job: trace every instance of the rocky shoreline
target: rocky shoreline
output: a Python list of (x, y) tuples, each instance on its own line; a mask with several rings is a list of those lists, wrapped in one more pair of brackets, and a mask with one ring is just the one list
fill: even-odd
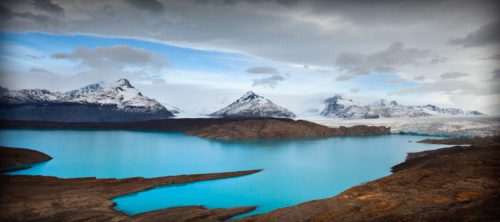
[(283, 208), (267, 213), (244, 218), (237, 221), (264, 221), (268, 222), (277, 221), (314, 221), (318, 222), (327, 221), (498, 221), (500, 217), (500, 167), (500, 137), (487, 137), (489, 138), (428, 140), (422, 142), (431, 142), (441, 144), (462, 144), (466, 142), (470, 146), (457, 146), (409, 154), (406, 161), (393, 167), (393, 174), (349, 189), (335, 197), (307, 202), (294, 206)]
[(144, 130), (182, 132), (190, 135), (213, 139), (248, 139), (297, 138), (332, 137), (333, 136), (357, 136), (380, 135), (390, 134), (390, 127), (385, 127), (367, 126), (363, 125), (347, 127), (332, 128), (318, 124), (302, 120), (296, 120), (280, 118), (188, 118), (184, 119), (170, 119), (130, 122), (83, 122), (79, 123), (59, 122), (37, 121), (22, 121), (0, 120), (0, 128), (43, 129), (88, 129), (111, 130)]
[[(0, 221), (141, 221), (221, 221), (254, 210), (255, 206), (220, 209), (208, 209), (202, 206), (191, 206), (162, 209), (135, 215), (128, 215), (114, 209), (115, 203), (111, 200), (116, 197), (166, 185), (179, 184), (244, 176), (260, 172), (262, 170), (249, 170), (232, 172), (171, 176), (152, 178), (144, 178), (140, 177), (119, 179), (74, 178), (66, 179), (48, 176), (14, 175), (0, 175)], [(29, 149), (5, 147), (0, 147), (0, 166), (5, 167), (13, 167), (42, 162), (53, 158), (43, 153)], [(14, 168), (18, 170), (25, 168)]]
[(165, 185), (178, 184), (242, 176), (259, 172), (260, 170), (250, 171), (172, 176), (153, 178), (101, 179), (91, 178), (83, 178), (65, 179), (47, 176), (5, 175), (0, 176), (0, 188), (1, 192), (0, 201), (0, 221), (123, 221), (221, 221), (234, 216), (254, 210), (254, 206), (223, 209), (207, 209), (201, 206), (191, 206), (170, 208), (134, 215), (128, 215), (114, 209), (115, 203), (111, 200), (116, 197)]
[(16, 148), (0, 146), (0, 173), (8, 172), (13, 171), (30, 168), (32, 163), (33, 164), (47, 161), (53, 159), (49, 155), (35, 150), (20, 148)]

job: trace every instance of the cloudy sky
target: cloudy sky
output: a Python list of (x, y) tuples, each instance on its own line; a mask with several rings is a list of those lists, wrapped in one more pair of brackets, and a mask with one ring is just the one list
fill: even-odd
[(3, 0), (0, 4), (0, 77), (2, 86), (13, 89), (28, 88), (45, 88), (50, 90), (63, 91), (100, 81), (110, 82), (122, 77), (127, 78), (146, 95), (193, 113), (209, 113), (229, 103), (247, 91), (252, 90), (297, 113), (315, 112), (326, 97), (338, 94), (364, 103), (381, 98), (396, 100), (403, 104), (433, 104), (446, 107), (456, 107), (497, 114), (500, 107), (500, 19), (496, 12), (500, 10), (498, 1), (478, 1), (444, 0), (428, 1), (406, 0), (361, 1), (241, 0), (185, 0), (179, 1), (141, 0)]

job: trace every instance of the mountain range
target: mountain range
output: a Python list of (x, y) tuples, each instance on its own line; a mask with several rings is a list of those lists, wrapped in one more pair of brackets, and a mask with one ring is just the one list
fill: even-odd
[(431, 104), (425, 105), (402, 105), (395, 101), (389, 101), (382, 99), (377, 100), (369, 104), (363, 105), (350, 99), (346, 99), (339, 95), (336, 95), (325, 100), (324, 101), (325, 108), (320, 113), (321, 116), (340, 118), (393, 118), (416, 117), (439, 116), (443, 115), (448, 116), (464, 115), (465, 116), (473, 116), (484, 115), (477, 111), (466, 111), (456, 108), (441, 108)]
[(0, 117), (3, 119), (20, 120), (36, 120), (51, 121), (74, 122), (103, 122), (132, 121), (169, 118), (174, 116), (171, 112), (161, 104), (155, 100), (144, 96), (125, 79), (121, 79), (108, 85), (101, 82), (88, 85), (79, 89), (73, 90), (66, 92), (53, 92), (43, 89), (33, 89), (11, 90), (0, 88)]
[[(67, 122), (110, 122), (147, 120), (171, 118), (175, 114), (179, 114), (182, 110), (166, 103), (162, 104), (151, 98), (145, 96), (125, 79), (120, 79), (110, 84), (100, 82), (88, 85), (81, 88), (65, 92), (53, 92), (43, 89), (33, 89), (11, 90), (0, 87), (0, 119), (56, 121)], [(347, 99), (338, 95), (326, 99), (323, 103), (324, 107), (319, 114), (326, 117), (357, 119), (382, 118), (394, 118), (440, 116), (478, 116), (483, 114), (477, 111), (466, 111), (456, 108), (443, 108), (433, 105), (402, 105), (395, 101), (388, 101), (384, 99), (380, 99), (368, 104), (362, 104), (351, 99)], [(267, 99), (249, 90), (247, 93), (226, 107), (210, 114), (207, 116), (218, 118), (256, 117), (294, 118), (297, 116), (287, 109), (279, 106)]]

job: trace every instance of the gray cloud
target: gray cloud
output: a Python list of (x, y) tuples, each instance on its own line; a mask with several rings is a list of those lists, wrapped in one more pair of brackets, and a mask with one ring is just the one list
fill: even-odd
[(51, 28), (59, 27), (61, 25), (61, 21), (56, 18), (55, 17), (41, 14), (36, 14), (29, 12), (16, 12), (12, 11), (8, 8), (1, 5), (0, 6), (0, 18), (2, 19), (2, 23), (0, 23), (4, 25), (9, 23), (7, 22), (18, 19), (23, 20), (27, 20), (32, 22), (44, 28), (44, 29)]
[(265, 3), (270, 2), (275, 2), (282, 5), (291, 6), (296, 4), (300, 1), (298, 0), (195, 0), (196, 2), (205, 4), (220, 5), (233, 5), (244, 2), (244, 3), (257, 4)]
[(118, 78), (127, 78), (133, 81), (142, 81), (151, 82), (159, 78), (159, 74), (165, 70), (168, 66), (166, 59), (163, 54), (153, 53), (140, 48), (135, 48), (123, 45), (114, 45), (116, 46), (89, 48), (83, 47), (79, 47), (70, 52), (66, 52), (54, 53), (51, 57), (55, 59), (69, 60), (78, 62), (79, 66), (85, 70), (77, 74), (72, 78), (79, 79), (84, 82), (88, 82), (89, 79), (96, 80), (112, 81)]
[(425, 83), (422, 83), (414, 87), (393, 91), (388, 94), (393, 95), (398, 95), (402, 96), (412, 94), (435, 93), (452, 96), (462, 95), (483, 96), (490, 96), (494, 95), (498, 96), (500, 93), (500, 82), (494, 81), (484, 85), (479, 85), (473, 82), (457, 80), (455, 79), (442, 79), (437, 81)]
[(275, 88), (279, 82), (285, 80), (285, 78), (276, 68), (264, 66), (259, 66), (255, 67), (247, 68), (246, 72), (250, 74), (267, 75), (272, 75), (270, 76), (265, 78), (257, 79), (253, 79), (253, 86), (265, 86), (271, 88)]
[(449, 59), (449, 58), (444, 57), (440, 56), (436, 56), (436, 57), (430, 60), (430, 63), (435, 64), (444, 63), (450, 60)]
[(495, 69), (492, 73), (493, 75), (492, 80), (498, 81), (499, 79), (500, 81), (500, 69)]
[(444, 73), (440, 75), (440, 78), (443, 79), (455, 79), (467, 76), (469, 75), (465, 73), (455, 72), (446, 72), (448, 73)]
[(31, 74), (37, 75), (40, 76), (47, 76), (56, 75), (56, 74), (52, 72), (45, 69), (37, 68), (31, 68), (27, 71)]
[(58, 5), (54, 3), (50, 0), (32, 0), (33, 3), (35, 7), (36, 8), (40, 10), (45, 11), (49, 13), (59, 15), (63, 15), (64, 13), (64, 9)]
[(335, 62), (338, 67), (347, 72), (347, 75), (343, 75), (337, 78), (338, 81), (345, 80), (360, 75), (368, 75), (374, 73), (381, 73), (396, 72), (399, 67), (407, 65), (418, 65), (421, 59), (431, 56), (430, 50), (425, 50), (414, 48), (405, 48), (403, 42), (395, 42), (386, 49), (381, 51), (369, 54), (365, 54), (349, 52), (340, 53)]
[(285, 79), (283, 76), (279, 75), (272, 75), (271, 77), (260, 79), (254, 79), (252, 85), (255, 86), (260, 86), (258, 85), (266, 86), (272, 88), (276, 87), (279, 82), (284, 80)]
[[(454, 36), (462, 36), (470, 32), (470, 28), (496, 17), (498, 2), (490, 0), (469, 1), (465, 0), (421, 1), (412, 0), (395, 3), (394, 1), (310, 1), (298, 0), (291, 3), (280, 1), (260, 1), (254, 4), (250, 1), (235, 1), (231, 4), (198, 4), (197, 0), (167, 1), (150, 0), (146, 1), (124, 0), (96, 1), (91, 4), (84, 0), (58, 1), (58, 5), (65, 10), (65, 18), (52, 18), (51, 23), (60, 25), (46, 26), (48, 18), (35, 19), (38, 10), (29, 2), (21, 0), (12, 6), (12, 1), (2, 1), (0, 4), (11, 11), (1, 28), (5, 31), (23, 32), (24, 31), (78, 34), (149, 39), (199, 48), (239, 51), (269, 59), (291, 63), (333, 67), (336, 62), (331, 60), (342, 52), (359, 52), (379, 49), (395, 39), (410, 43), (416, 47), (437, 49)], [(143, 11), (161, 12), (152, 17)], [(424, 38), (418, 38), (422, 33), (434, 33)], [(458, 17), (448, 11), (460, 13)], [(28, 19), (17, 19), (22, 15)], [(446, 32), (435, 32), (446, 28)]]
[(153, 13), (160, 13), (164, 11), (164, 7), (162, 3), (156, 0), (124, 0), (126, 3), (134, 7), (136, 7), (140, 9), (146, 10)]
[(246, 72), (252, 74), (280, 74), (280, 72), (276, 69), (272, 67), (254, 67), (247, 69)]
[(456, 45), (460, 45), (464, 47), (472, 47), (489, 45), (494, 44), (500, 44), (500, 19), (491, 22), (487, 24), (482, 26), (477, 30), (467, 35), (466, 37), (462, 38), (453, 39), (449, 41), (449, 44)]
[(495, 54), (497, 55), (494, 55), (484, 58), (486, 60), (500, 60), (500, 54)]
[(361, 90), (358, 88), (351, 88), (350, 91), (352, 93), (357, 93)]
[(389, 94), (394, 95), (406, 95), (411, 94), (432, 93), (455, 94), (468, 94), (472, 95), (481, 94), (485, 94), (484, 90), (480, 89), (472, 83), (464, 81), (446, 79), (430, 83), (423, 83), (418, 86), (406, 89), (398, 90)]
[(413, 80), (420, 81), (422, 81), (426, 79), (425, 76), (420, 75), (418, 76), (414, 76)]
[(117, 46), (103, 47), (98, 47), (91, 49), (84, 47), (79, 47), (69, 53), (55, 53), (50, 57), (58, 59), (76, 60), (81, 62), (81, 65), (96, 69), (112, 67), (120, 69), (126, 68), (128, 66), (133, 66), (141, 68), (150, 68), (154, 70), (160, 70), (167, 67), (166, 59), (162, 54), (152, 53), (143, 49), (130, 47), (125, 45), (115, 45)]
[(404, 79), (398, 78), (400, 79), (392, 79), (387, 82), (391, 84), (397, 84), (404, 83), (407, 81)]

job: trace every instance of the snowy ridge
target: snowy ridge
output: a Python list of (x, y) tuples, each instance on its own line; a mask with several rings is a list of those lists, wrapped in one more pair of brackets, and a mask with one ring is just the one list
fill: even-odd
[(0, 91), (0, 103), (2, 107), (1, 113), (3, 118), (34, 120), (56, 120), (106, 121), (112, 119), (116, 121), (121, 121), (163, 118), (168, 118), (174, 116), (171, 112), (161, 104), (155, 100), (144, 96), (125, 79), (121, 79), (108, 85), (101, 82), (88, 85), (78, 89), (65, 92), (53, 92), (43, 89), (34, 89), (10, 90), (4, 89)]
[(15, 104), (36, 103), (49, 103), (58, 101), (63, 95), (62, 93), (58, 92), (51, 92), (47, 90), (43, 89), (24, 89), (20, 90), (3, 90), (3, 91), (0, 97), (0, 102), (6, 104)]
[(84, 87), (79, 90), (79, 94), (73, 97), (69, 97), (71, 102), (107, 105), (116, 105), (118, 109), (123, 109), (140, 108), (146, 111), (167, 111), (165, 107), (155, 100), (144, 96), (136, 89), (132, 86), (128, 80), (124, 79), (119, 79), (119, 80), (106, 87), (98, 83), (89, 85)]
[(263, 97), (258, 95), (251, 91), (249, 91), (240, 98), (226, 107), (209, 115), (215, 117), (265, 117), (288, 118), (292, 118), (297, 117), (293, 113), (286, 109), (276, 105), (269, 100)]
[(477, 111), (466, 111), (456, 108), (442, 108), (432, 105), (417, 106), (413, 105), (402, 105), (395, 101), (389, 101), (382, 99), (377, 100), (367, 105), (361, 105), (351, 100), (343, 98), (339, 95), (332, 96), (334, 97), (329, 98), (324, 101), (325, 106), (320, 115), (328, 117), (345, 118), (359, 119), (362, 118), (366, 119), (381, 118), (393, 118), (416, 117), (441, 116), (454, 116), (458, 115), (465, 116), (471, 116), (484, 115)]

